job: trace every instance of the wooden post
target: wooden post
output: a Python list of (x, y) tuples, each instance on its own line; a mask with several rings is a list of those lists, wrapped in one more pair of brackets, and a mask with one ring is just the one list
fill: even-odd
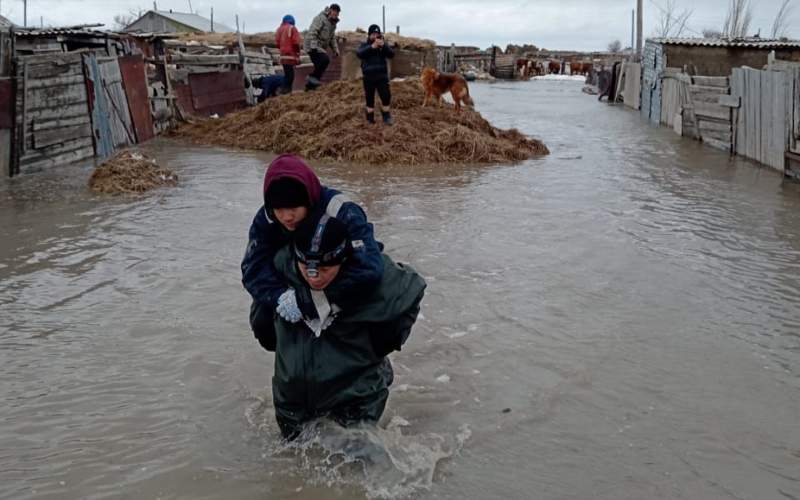
[(27, 126), (27, 110), (29, 101), (27, 93), (28, 73), (28, 64), (26, 60), (23, 67), (23, 77), (22, 96), (23, 100), (22, 121), (21, 142), (18, 157), (18, 161), (25, 154), (26, 148)]

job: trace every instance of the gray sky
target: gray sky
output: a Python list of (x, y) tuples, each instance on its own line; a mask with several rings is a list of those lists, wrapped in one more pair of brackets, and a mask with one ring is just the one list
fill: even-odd
[[(611, 40), (620, 39), (625, 47), (630, 44), (630, 17), (636, 0), (528, 0), (439, 0), (435, 2), (376, 0), (339, 0), (343, 9), (340, 29), (364, 28), (373, 22), (380, 24), (382, 3), (387, 4), (387, 28), (400, 25), (403, 34), (434, 39), (441, 44), (475, 45), (484, 48), (494, 44), (504, 46), (509, 43), (532, 43), (540, 47), (554, 49), (604, 50)], [(213, 5), (217, 21), (235, 27), (234, 17), (238, 13), (248, 32), (275, 30), (283, 14), (290, 13), (297, 17), (299, 27), (305, 30), (312, 18), (327, 4), (310, 1), (190, 0), (195, 12), (208, 18)], [(42, 15), (45, 25), (61, 25), (100, 22), (112, 27), (114, 15), (153, 8), (152, 0), (28, 0), (28, 22), (38, 26)], [(693, 8), (694, 12), (688, 24), (689, 28), (699, 33), (706, 28), (718, 28), (722, 25), (729, 0), (673, 0), (680, 9)], [(751, 0), (755, 7), (752, 28), (753, 34), (760, 28), (764, 37), (768, 35), (781, 0)], [(653, 35), (661, 11), (668, 0), (645, 0), (645, 36)], [(0, 0), (0, 12), (21, 25), (23, 15), (23, 0)], [(789, 36), (800, 38), (800, 0), (792, 0), (796, 4), (789, 23)], [(159, 10), (189, 11), (189, 0), (158, 0)]]

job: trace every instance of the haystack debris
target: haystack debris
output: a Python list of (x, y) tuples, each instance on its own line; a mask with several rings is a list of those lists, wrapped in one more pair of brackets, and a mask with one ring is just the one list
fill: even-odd
[(258, 106), (215, 120), (208, 120), (182, 125), (174, 134), (200, 144), (212, 144), (245, 149), (298, 154), (309, 159), (371, 165), (469, 164), (515, 162), (550, 153), (541, 141), (527, 137), (515, 129), (501, 130), (494, 127), (475, 110), (468, 108), (457, 114), (452, 105), (422, 107), (423, 93), (419, 79), (392, 82), (392, 111), (395, 117), (395, 126), (379, 125), (367, 126), (364, 115), (362, 82), (358, 81), (342, 81), (331, 83), (312, 93), (296, 93), (268, 100)]
[(143, 193), (151, 189), (162, 186), (177, 186), (178, 179), (177, 175), (169, 169), (158, 165), (155, 160), (139, 152), (131, 151), (123, 151), (96, 168), (89, 180), (89, 188), (95, 192), (109, 194), (134, 194)]

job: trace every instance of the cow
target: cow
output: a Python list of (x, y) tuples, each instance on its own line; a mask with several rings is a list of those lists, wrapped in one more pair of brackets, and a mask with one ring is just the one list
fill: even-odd
[(571, 62), (570, 65), (570, 74), (573, 75), (579, 75), (583, 74), (583, 64), (580, 62)]
[(559, 61), (552, 61), (552, 59), (549, 63), (548, 68), (548, 72), (551, 74), (560, 74), (561, 70), (561, 65)]

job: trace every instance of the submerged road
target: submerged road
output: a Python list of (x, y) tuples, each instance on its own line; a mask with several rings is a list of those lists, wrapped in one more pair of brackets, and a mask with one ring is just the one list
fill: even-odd
[(325, 183), (345, 190), (364, 205), (390, 255), (417, 268), (430, 282), (422, 317), (404, 351), (393, 356), (397, 377), (385, 418), (403, 429), (382, 437), (387, 448), (403, 454), (405, 468), (386, 475), (341, 470), (316, 451), (281, 451), (270, 402), (271, 356), (259, 349), (247, 326), (249, 299), (241, 286), (239, 269), (249, 223), (259, 205), (263, 166), (270, 156), (159, 141), (147, 150), (179, 173), (182, 185), (141, 198), (99, 198), (82, 189), (89, 171), (79, 168), (0, 181), (0, 499), (154, 498), (301, 499), (415, 495), (419, 498), (654, 499), (800, 499), (800, 189), (772, 173), (647, 124), (635, 112), (603, 104), (580, 92), (580, 82), (536, 82), (472, 85), (478, 109), (498, 127), (516, 127), (545, 141), (553, 155), (521, 164), (486, 167), (358, 168), (316, 165)]

